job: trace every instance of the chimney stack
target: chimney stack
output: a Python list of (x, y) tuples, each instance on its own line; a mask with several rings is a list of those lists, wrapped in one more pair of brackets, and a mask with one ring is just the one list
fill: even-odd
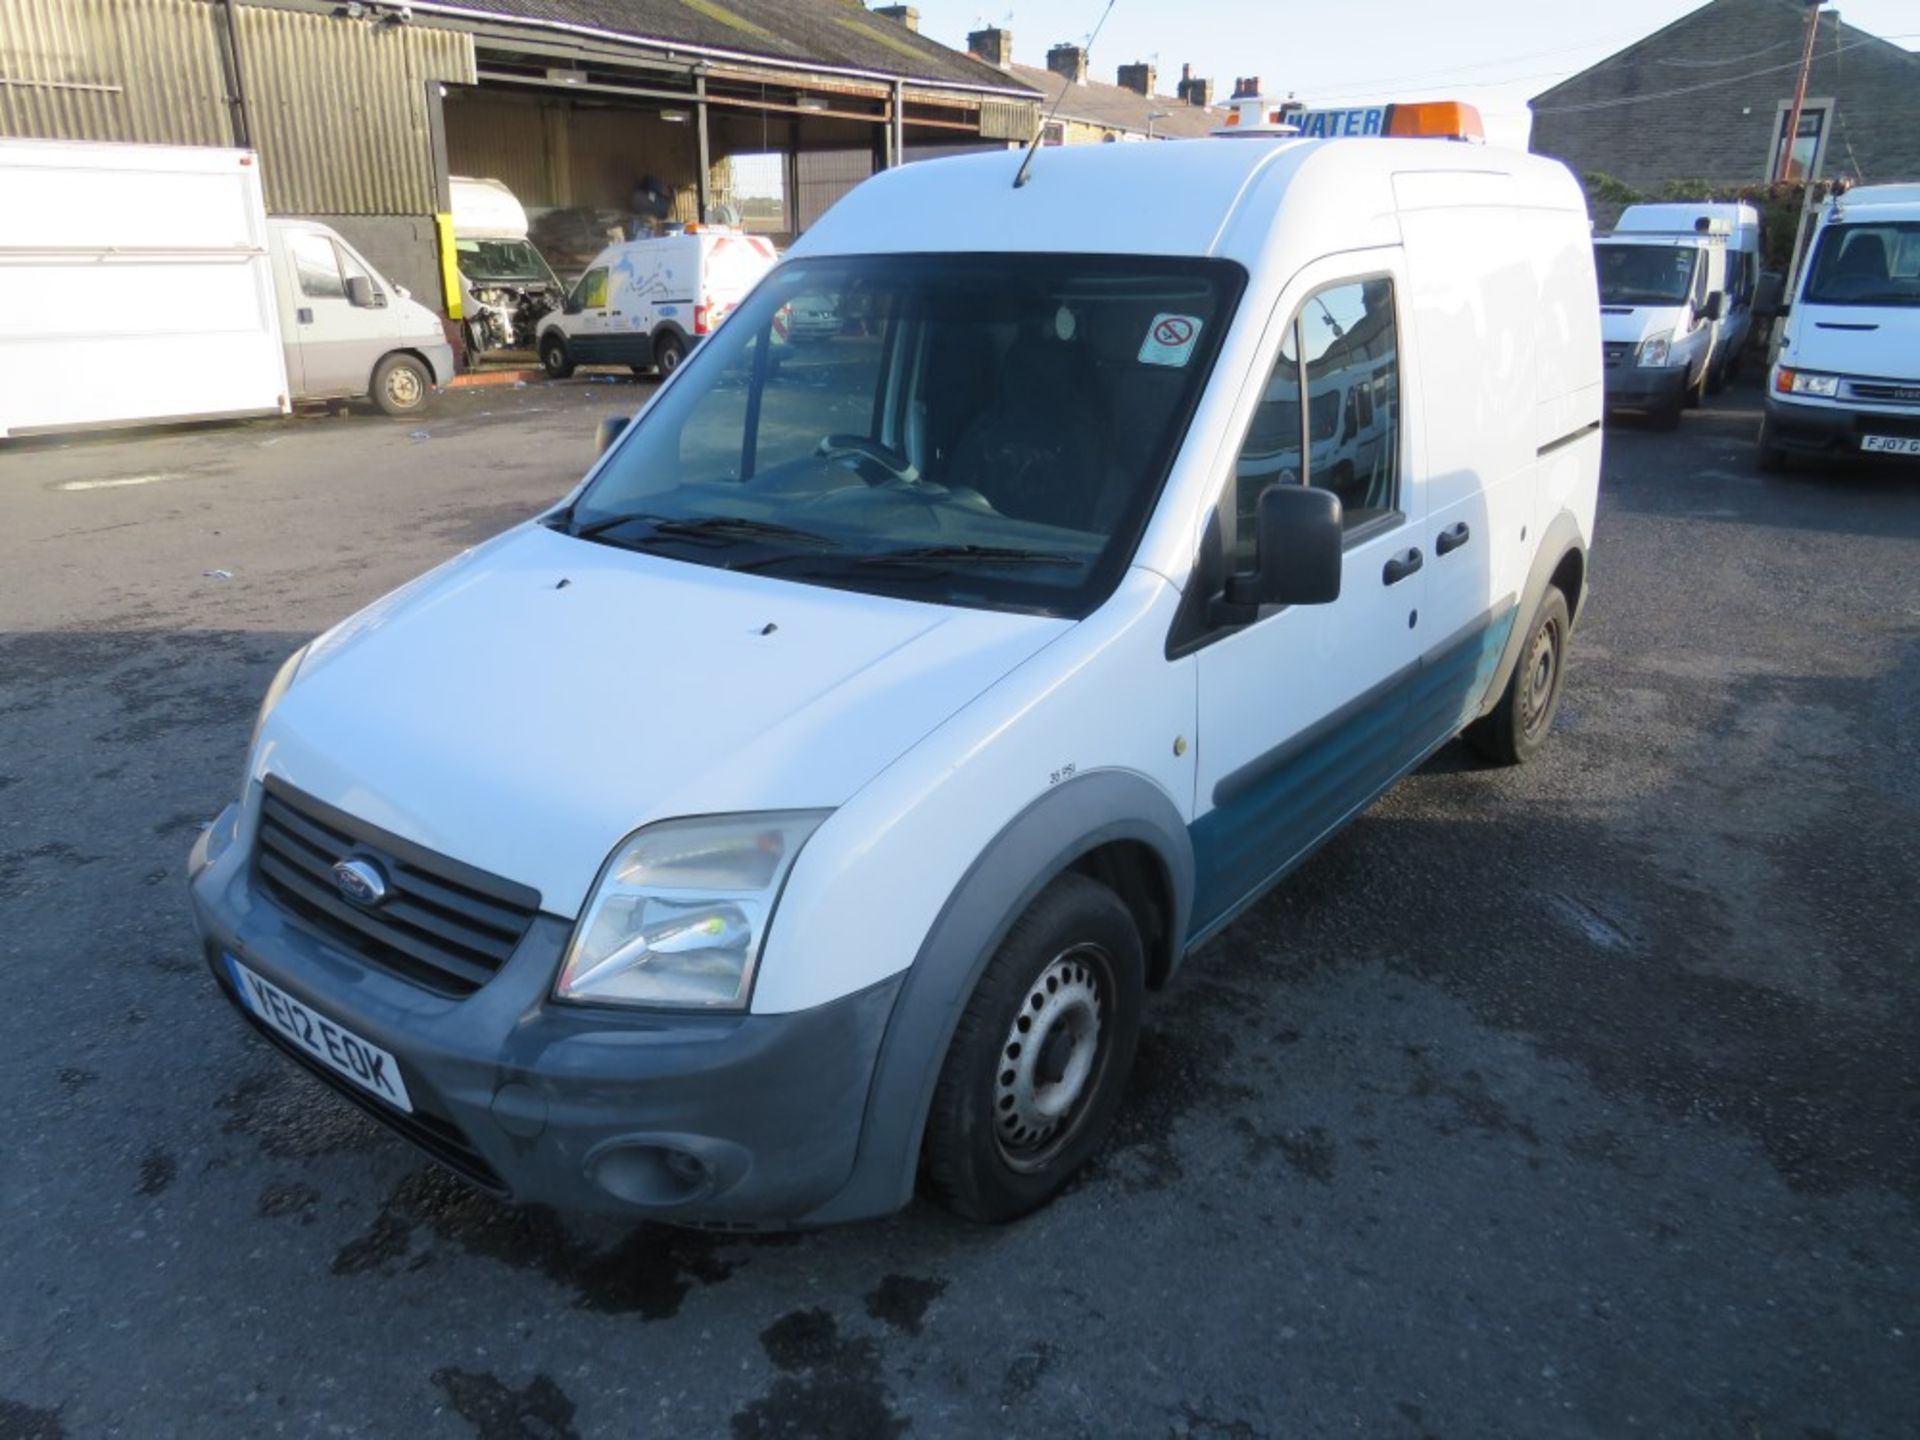
[(1010, 68), (1013, 57), (1013, 38), (1010, 30), (994, 27), (973, 32), (968, 35), (968, 53), (976, 58), (1002, 69)]
[(876, 7), (873, 13), (896, 21), (912, 31), (918, 32), (920, 27), (920, 11), (912, 5), (897, 4)]
[(1234, 99), (1257, 97), (1261, 95), (1261, 82), (1258, 76), (1237, 78), (1233, 95)]
[(1088, 72), (1089, 57), (1086, 48), (1062, 43), (1051, 48), (1047, 55), (1047, 68), (1052, 72), (1063, 76), (1071, 83), (1085, 83)]
[(1181, 77), (1176, 94), (1183, 103), (1196, 108), (1209, 108), (1213, 102), (1214, 87), (1212, 80), (1193, 77), (1191, 64), (1183, 64)]
[(1132, 64), (1120, 66), (1117, 73), (1118, 84), (1144, 97), (1150, 97), (1155, 93), (1157, 84), (1157, 69), (1149, 63), (1137, 62)]

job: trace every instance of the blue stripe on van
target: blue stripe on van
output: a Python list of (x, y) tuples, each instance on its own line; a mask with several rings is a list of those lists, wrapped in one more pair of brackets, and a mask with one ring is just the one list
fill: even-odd
[(1214, 786), (1214, 808), (1189, 825), (1196, 861), (1196, 895), (1189, 943), (1195, 943), (1226, 923), (1302, 860), (1337, 828), (1472, 719), (1483, 702), (1513, 624), (1515, 609), (1509, 600), (1355, 700), (1222, 779)]

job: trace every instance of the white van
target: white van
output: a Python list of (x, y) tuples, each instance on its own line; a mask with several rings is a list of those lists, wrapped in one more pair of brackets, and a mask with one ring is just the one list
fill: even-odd
[(530, 238), (527, 212), (509, 188), (497, 179), (450, 178), (457, 268), (461, 279), (463, 335), (470, 361), (502, 349), (533, 349), (540, 320), (562, 303), (566, 289)]
[[(980, 155), (888, 170), (842, 199), (654, 396), (559, 507), (460, 556), (318, 638), (287, 661), (264, 699), (243, 790), (194, 848), (191, 895), (215, 980), (261, 1034), (476, 1185), (565, 1208), (717, 1224), (822, 1223), (890, 1212), (926, 1181), (963, 1215), (998, 1221), (1044, 1204), (1103, 1141), (1121, 1101), (1149, 991), (1392, 783), (1463, 731), (1495, 761), (1524, 761), (1547, 741), (1584, 597), (1600, 464), (1603, 393), (1589, 224), (1579, 184), (1555, 161), (1439, 139), (1304, 140), (1261, 138), (1045, 150), (1019, 188), (1020, 155)], [(1336, 494), (1314, 461), (1297, 400), (1328, 374), (1365, 371), (1385, 437), (1363, 487)], [(849, 320), (828, 345), (779, 344), (781, 310), (810, 294)]]
[(1729, 379), (1737, 379), (1754, 334), (1754, 298), (1761, 269), (1762, 224), (1755, 206), (1742, 202), (1663, 202), (1627, 206), (1615, 227), (1615, 235), (1659, 234), (1724, 236), (1724, 312), (1715, 325), (1707, 389), (1716, 394)]
[(287, 373), (298, 401), (370, 398), (387, 414), (404, 418), (425, 408), (435, 389), (453, 379), (454, 356), (439, 317), (377, 271), (331, 228), (316, 221), (274, 218), (268, 221)]
[(1780, 470), (1792, 455), (1872, 455), (1920, 458), (1920, 185), (1860, 186), (1826, 203), (1788, 317), (1780, 353), (1767, 388), (1757, 454), (1761, 469)]
[(1661, 429), (1677, 426), (1683, 407), (1698, 406), (1716, 377), (1718, 325), (1725, 318), (1729, 224), (1711, 217), (1683, 233), (1620, 231), (1596, 238), (1594, 246), (1600, 301), (1607, 407), (1646, 411)]
[(538, 353), (549, 375), (566, 379), (579, 364), (618, 364), (670, 374), (698, 341), (710, 333), (772, 267), (777, 257), (769, 240), (726, 227), (697, 225), (672, 234), (617, 243), (602, 251), (575, 285), (561, 310), (547, 316), (538, 326)]
[(266, 217), (256, 155), (233, 149), (0, 139), (0, 437), (83, 428), (286, 413), (298, 401), (371, 396), (393, 415), (417, 412), (453, 374), (453, 356), (438, 318), (391, 283), (330, 228), (317, 222)]

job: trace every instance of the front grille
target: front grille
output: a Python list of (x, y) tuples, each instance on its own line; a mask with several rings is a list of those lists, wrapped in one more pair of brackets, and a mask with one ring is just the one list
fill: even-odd
[(1848, 381), (1848, 389), (1851, 397), (1866, 400), (1920, 405), (1920, 385), (1869, 381)]
[[(537, 913), (539, 897), (535, 891), (426, 850), (325, 805), (271, 777), (266, 781), (253, 869), (264, 892), (283, 909), (367, 961), (437, 993), (458, 997), (470, 994), (494, 976), (516, 948)], [(376, 906), (364, 906), (346, 898), (333, 881), (333, 865), (348, 858), (364, 858), (376, 864), (387, 879), (389, 898)]]
[(503, 1180), (451, 1121), (422, 1109), (417, 1079), (408, 1077), (409, 1093), (417, 1108), (410, 1115), (381, 1104), (323, 1065), (236, 1001), (240, 1010), (257, 1032), (271, 1040), (280, 1051), (300, 1063), (305, 1070), (366, 1113), (471, 1183), (500, 1195), (507, 1192)]
[(1631, 345), (1623, 344), (1608, 344), (1603, 347), (1603, 354), (1604, 364), (1610, 368), (1617, 367), (1625, 363), (1632, 349)]

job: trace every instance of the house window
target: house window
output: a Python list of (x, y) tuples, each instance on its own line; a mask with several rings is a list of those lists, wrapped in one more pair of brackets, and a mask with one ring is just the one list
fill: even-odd
[[(1804, 103), (1800, 114), (1797, 134), (1793, 141), (1787, 179), (1799, 181), (1822, 172), (1832, 100), (1810, 101)], [(1787, 131), (1792, 105), (1791, 99), (1779, 102), (1767, 177), (1771, 180), (1780, 174), (1782, 152), (1787, 143)]]

